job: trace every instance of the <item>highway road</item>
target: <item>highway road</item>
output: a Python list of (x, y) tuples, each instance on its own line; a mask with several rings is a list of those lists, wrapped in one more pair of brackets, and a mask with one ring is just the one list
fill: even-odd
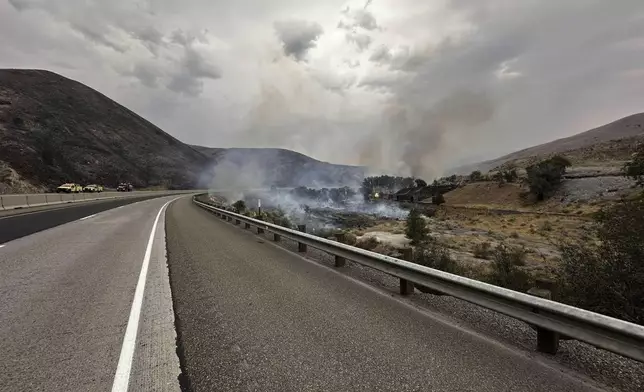
[[(498, 342), (449, 323), (416, 308), (392, 293), (385, 293), (280, 248), (254, 234), (219, 219), (191, 204), (190, 198), (172, 196), (143, 201), (103, 211), (3, 243), (0, 248), (0, 391), (180, 391), (199, 391), (593, 391), (599, 388), (537, 355), (518, 352)], [(19, 219), (35, 221), (26, 214)]]
[[(174, 324), (165, 255), (164, 214), (158, 213), (174, 196), (151, 199), (100, 212), (85, 211), (85, 207), (75, 206), (61, 211), (77, 218), (80, 212), (96, 214), (85, 219), (79, 219), (2, 244), (0, 254), (0, 391), (110, 391), (116, 380), (126, 379), (131, 391), (180, 391), (177, 380), (180, 370), (176, 350)], [(139, 276), (146, 260), (148, 267), (144, 295), (140, 296), (141, 308), (134, 330), (138, 334), (133, 343), (131, 333), (126, 336), (126, 328), (130, 320), (137, 287), (141, 286)], [(23, 215), (18, 219), (36, 224), (45, 211), (32, 215)], [(157, 214), (159, 218), (151, 246), (148, 246)], [(117, 377), (117, 367), (121, 362), (121, 374), (129, 370), (125, 377)], [(6, 229), (7, 220), (0, 220), (0, 226)], [(120, 386), (116, 391), (127, 391)], [(120, 361), (123, 352), (126, 360)], [(128, 367), (128, 352), (131, 363)]]
[(516, 352), (494, 341), (442, 321), (409, 305), (395, 296), (358, 283), (330, 269), (279, 248), (251, 233), (207, 213), (185, 199), (177, 201), (167, 212), (166, 225), (171, 284), (185, 373), (193, 391), (565, 391), (593, 391), (594, 387), (556, 367)]

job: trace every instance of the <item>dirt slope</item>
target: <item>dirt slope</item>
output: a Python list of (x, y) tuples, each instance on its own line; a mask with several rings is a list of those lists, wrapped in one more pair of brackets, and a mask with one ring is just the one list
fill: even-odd
[(629, 158), (637, 143), (644, 140), (644, 113), (638, 113), (582, 133), (525, 149), (491, 160), (472, 165), (467, 165), (456, 169), (457, 173), (467, 174), (474, 170), (488, 171), (509, 164), (524, 167), (534, 162), (553, 154), (564, 154), (575, 164), (617, 166)]

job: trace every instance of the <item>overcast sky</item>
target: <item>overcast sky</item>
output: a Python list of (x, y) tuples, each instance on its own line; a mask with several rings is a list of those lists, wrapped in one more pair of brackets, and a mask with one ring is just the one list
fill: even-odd
[(215, 147), (285, 147), (331, 162), (368, 165), (402, 173), (431, 177), (454, 165), (489, 158), (588, 129), (644, 110), (644, 3), (640, 0), (426, 0), (375, 0), (369, 1), (297, 0), (0, 0), (0, 67), (48, 69), (87, 84), (132, 109), (184, 142)]

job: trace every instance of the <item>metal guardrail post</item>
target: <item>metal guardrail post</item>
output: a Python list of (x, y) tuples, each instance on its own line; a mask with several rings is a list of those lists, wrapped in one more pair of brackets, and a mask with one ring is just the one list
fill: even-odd
[(25, 194), (26, 202), (27, 207), (29, 207), (29, 197), (30, 196), (26, 195)]
[(0, 205), (4, 211), (5, 208), (3, 200), (3, 198), (4, 197), (0, 196)]
[(281, 240), (281, 236), (279, 234), (273, 233), (273, 241), (278, 242)]
[[(538, 351), (550, 354), (556, 354), (559, 347), (560, 333), (536, 326), (535, 327), (537, 334), (537, 349)], [(527, 291), (528, 294), (549, 300), (553, 300), (556, 295), (554, 285), (554, 283), (542, 280), (537, 280), (535, 286)], [(538, 309), (534, 309), (534, 313), (539, 313)]]
[(45, 204), (48, 204), (48, 196), (46, 192), (45, 195)]
[[(342, 267), (346, 265), (346, 259), (343, 257), (336, 255), (335, 256), (335, 267)], [(340, 233), (336, 235), (336, 239), (341, 243), (344, 243), (345, 239), (345, 233)]]
[(242, 222), (238, 219), (235, 220), (235, 225), (240, 225), (241, 223)]
[[(406, 279), (400, 278), (400, 295), (408, 295), (413, 294), (414, 290), (414, 283)], [(404, 248), (402, 251), (402, 256), (403, 260), (409, 261), (413, 261), (413, 252), (412, 248)]]
[(245, 223), (245, 229), (250, 229), (251, 227), (252, 226), (248, 223)]
[[(298, 243), (298, 252), (305, 253), (303, 252), (307, 252), (307, 245), (303, 243), (299, 242)], [(306, 225), (302, 224), (303, 225), (298, 225), (298, 231), (305, 233), (306, 233)]]

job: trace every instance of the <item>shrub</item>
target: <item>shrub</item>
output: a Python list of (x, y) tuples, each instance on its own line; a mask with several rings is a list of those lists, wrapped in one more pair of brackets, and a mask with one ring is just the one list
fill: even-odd
[(512, 183), (516, 181), (518, 179), (518, 175), (516, 169), (513, 169), (502, 172), (502, 177), (504, 181), (508, 183)]
[(506, 288), (518, 291), (526, 291), (532, 286), (532, 280), (529, 274), (519, 268), (525, 265), (525, 250), (517, 247), (511, 247), (501, 244), (494, 249), (491, 267), (491, 272), (489, 278), (490, 283)]
[(420, 212), (417, 208), (412, 208), (408, 215), (406, 223), (406, 238), (410, 239), (410, 243), (413, 245), (419, 245), (425, 243), (429, 240), (429, 231), (426, 223)]
[(492, 251), (491, 246), (489, 242), (484, 242), (480, 243), (477, 243), (474, 247), (473, 253), (475, 257), (487, 260), (491, 257)]
[(417, 247), (413, 255), (413, 262), (418, 264), (450, 273), (459, 274), (462, 272), (462, 268), (458, 264), (450, 255), (448, 249), (435, 242), (434, 242)]
[(440, 205), (445, 203), (446, 202), (444, 197), (443, 194), (439, 194), (432, 197), (432, 203), (435, 205)]
[(284, 211), (280, 208), (278, 208), (273, 210), (266, 212), (267, 220), (268, 222), (285, 227), (286, 228), (291, 228), (291, 229), (295, 227)]
[(476, 170), (478, 171), (473, 171), (469, 176), (469, 180), (472, 182), (482, 181), (483, 179), (483, 177), (481, 171), (480, 171)]
[(355, 246), (367, 250), (374, 250), (380, 243), (377, 238), (376, 238), (372, 236), (367, 236), (358, 240)]
[(598, 224), (594, 230), (599, 239), (598, 243), (565, 244), (561, 246), (562, 257), (559, 281), (562, 300), (569, 304), (635, 323), (644, 325), (644, 201), (627, 201), (603, 210), (597, 216)]
[(345, 233), (344, 238), (344, 243), (351, 246), (355, 246), (357, 242), (357, 237), (355, 234), (351, 233)]
[(232, 204), (232, 206), (237, 213), (244, 213), (246, 210), (246, 205), (244, 200), (239, 200)]
[(537, 164), (526, 167), (528, 186), (529, 184), (530, 193), (534, 195), (538, 201), (544, 200), (551, 195), (557, 189), (560, 184), (567, 167), (571, 165), (568, 160), (560, 156), (555, 157), (542, 161)]
[(631, 178), (635, 180), (638, 186), (644, 186), (644, 144), (638, 144), (636, 153), (634, 153), (631, 160), (624, 165), (623, 170), (625, 176)]

